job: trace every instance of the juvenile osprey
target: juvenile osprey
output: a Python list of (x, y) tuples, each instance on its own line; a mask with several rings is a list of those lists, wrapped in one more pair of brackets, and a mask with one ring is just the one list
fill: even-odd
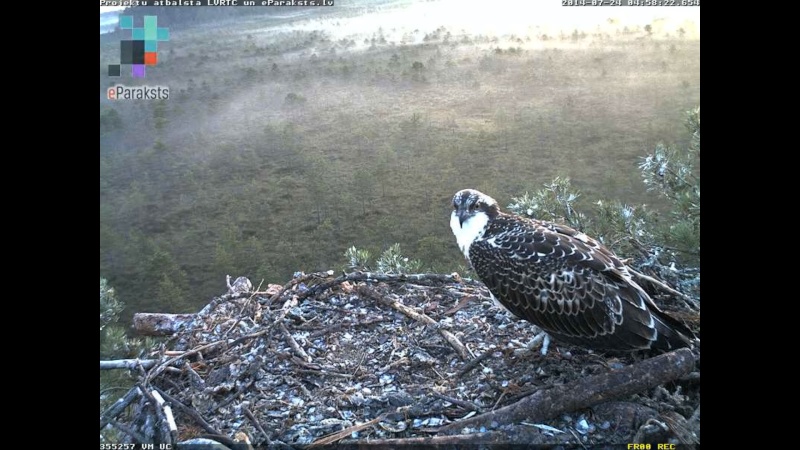
[(450, 224), (459, 246), (468, 261), (496, 299), (514, 314), (535, 324), (554, 337), (568, 343), (599, 350), (626, 351), (653, 349), (665, 351), (678, 347), (691, 346), (691, 331), (661, 311), (642, 288), (633, 280), (627, 268), (613, 252), (585, 234), (566, 226), (507, 214), (500, 211), (494, 199), (476, 190), (466, 189), (455, 193)]

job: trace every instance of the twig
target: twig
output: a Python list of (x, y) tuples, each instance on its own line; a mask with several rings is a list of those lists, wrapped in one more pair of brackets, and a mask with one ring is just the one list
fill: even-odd
[(130, 389), (126, 386), (111, 386), (104, 388), (99, 391), (100, 396), (102, 396), (109, 392), (114, 391), (123, 390), (121, 391), (126, 391)]
[(162, 372), (168, 366), (183, 358), (193, 355), (222, 344), (227, 344), (225, 340), (220, 340), (198, 347), (197, 347), (182, 354), (168, 359), (152, 369), (148, 373), (143, 383), (148, 383)]
[(376, 317), (368, 320), (360, 321), (348, 321), (337, 323), (321, 329), (314, 331), (309, 334), (309, 339), (313, 339), (333, 333), (344, 328), (351, 329), (357, 327), (362, 327), (372, 325), (372, 324), (385, 322), (388, 320), (383, 317)]
[(487, 359), (490, 355), (497, 350), (490, 349), (485, 352), (467, 362), (458, 373), (456, 377), (459, 378), (463, 377), (467, 373), (479, 365), (483, 360)]
[(321, 370), (322, 366), (318, 364), (312, 363), (307, 362), (295, 356), (289, 356), (288, 359), (293, 363), (305, 369), (315, 370)]
[(161, 407), (164, 413), (170, 433), (173, 442), (177, 440), (178, 434), (177, 426), (173, 415), (171, 407), (167, 404), (162, 396), (155, 390), (150, 393), (156, 401), (158, 406)]
[(114, 420), (109, 420), (109, 424), (132, 437), (135, 442), (141, 443), (145, 443), (148, 441), (145, 436), (139, 433), (133, 429), (125, 425)]
[(468, 360), (470, 356), (466, 348), (455, 335), (448, 331), (441, 329), (436, 330), (441, 334), (444, 338), (456, 351), (459, 355), (462, 360)]
[[(244, 312), (246, 308), (250, 305), (255, 297), (259, 292), (264, 280), (262, 279), (258, 286), (248, 298), (244, 304), (236, 315), (237, 319), (235, 323), (222, 335), (227, 336), (242, 320), (244, 317)], [(231, 289), (230, 281), (230, 277), (231, 276), (227, 275), (228, 288)]]
[(589, 407), (599, 402), (632, 394), (660, 385), (679, 378), (693, 369), (695, 364), (695, 358), (690, 349), (684, 348), (647, 359), (621, 369), (582, 378), (573, 382), (541, 390), (511, 405), (442, 427), (439, 433), (456, 434), (467, 427), (476, 428), (487, 426), (494, 421), (501, 423), (513, 423), (525, 419), (531, 421), (542, 421), (566, 412)]
[(221, 336), (226, 336), (241, 323), (244, 316), (244, 310), (249, 306), (252, 301), (253, 296), (251, 295), (245, 302), (239, 311), (235, 316), (237, 318), (233, 325), (226, 331)]
[(233, 347), (243, 342), (263, 335), (271, 331), (271, 325), (258, 332), (243, 336), (236, 339), (229, 344), (224, 340), (220, 340), (198, 347), (166, 360), (149, 371), (144, 381), (146, 384), (164, 371), (166, 367), (171, 365), (183, 358), (200, 353), (208, 349), (221, 345), (226, 345), (228, 348)]
[(432, 282), (447, 283), (478, 284), (477, 282), (467, 279), (463, 279), (456, 273), (450, 275), (429, 273), (419, 274), (391, 274), (368, 272), (353, 272), (338, 277), (332, 280), (317, 284), (301, 294), (300, 299), (319, 293), (329, 288), (347, 281), (401, 282), (434, 283)]
[(224, 400), (218, 403), (217, 407), (215, 408), (219, 410), (232, 403), (242, 395), (255, 383), (255, 379), (251, 379), (245, 384), (239, 384), (234, 392)]
[(432, 395), (437, 398), (441, 399), (453, 404), (460, 406), (465, 409), (471, 411), (482, 411), (482, 408), (472, 402), (468, 401), (461, 400), (448, 396), (440, 394), (436, 392), (432, 392)]
[[(399, 302), (397, 296), (392, 294), (384, 296), (378, 295), (364, 285), (359, 291), (362, 294), (383, 304), (391, 307), (396, 310), (413, 319), (426, 324), (435, 326), (438, 332), (453, 348), (462, 360), (469, 360), (469, 353), (466, 348), (455, 335), (448, 331), (438, 327), (438, 323), (433, 319), (422, 313), (417, 313), (414, 309)], [(448, 277), (444, 275), (439, 275), (442, 277)]]
[(269, 436), (256, 418), (252, 413), (246, 406), (242, 406), (242, 410), (247, 417), (253, 424), (260, 433), (264, 436), (266, 445), (271, 447), (272, 443)]
[(248, 335), (242, 336), (238, 338), (231, 342), (230, 347), (233, 347), (241, 343), (261, 336), (270, 332), (272, 328), (272, 325), (270, 325), (265, 328), (257, 332)]
[(308, 449), (333, 443), (350, 435), (354, 432), (360, 431), (373, 425), (378, 423), (386, 417), (387, 413), (385, 413), (365, 423), (349, 427), (338, 432), (333, 433), (316, 440), (305, 448)]
[(199, 374), (193, 369), (188, 361), (185, 361), (184, 364), (183, 369), (189, 374), (189, 378), (192, 384), (195, 388), (199, 388), (201, 389), (205, 387), (205, 382)]
[(388, 364), (377, 370), (377, 374), (382, 374), (387, 372), (392, 369), (398, 366), (410, 363), (410, 359), (404, 356), (395, 361)]
[(100, 416), (100, 429), (102, 430), (114, 418), (119, 414), (139, 396), (138, 387), (134, 386), (121, 398), (116, 401)]
[(232, 294), (225, 294), (218, 297), (213, 298), (211, 302), (210, 302), (195, 315), (202, 317), (207, 315), (216, 308), (216, 306), (222, 303), (235, 299), (247, 297), (250, 294), (246, 292), (240, 292)]
[(310, 390), (300, 381), (288, 375), (284, 375), (283, 378), (286, 383), (297, 386), (303, 393), (306, 399), (312, 399), (314, 396)]
[(500, 396), (494, 404), (491, 409), (492, 411), (496, 410), (501, 401), (502, 401), (507, 394), (507, 390), (504, 390), (501, 394)]
[(491, 431), (480, 433), (449, 435), (440, 435), (429, 437), (398, 438), (359, 440), (350, 439), (344, 440), (339, 443), (340, 448), (353, 449), (374, 449), (378, 450), (399, 448), (414, 449), (457, 448), (469, 449), (474, 448), (548, 448), (552, 446), (544, 446), (532, 445), (540, 435), (538, 430), (530, 430), (523, 429), (515, 431), (511, 436), (507, 432)]
[(476, 299), (476, 296), (472, 295), (463, 295), (457, 304), (443, 313), (443, 314), (447, 316), (455, 314), (458, 311), (466, 307), (469, 302)]
[(205, 431), (211, 434), (222, 434), (212, 426), (193, 408), (185, 405), (181, 402), (168, 394), (163, 390), (157, 387), (154, 388), (167, 400), (174, 406), (181, 410), (184, 413), (194, 419), (196, 423), (200, 425)]
[[(173, 442), (171, 431), (169, 427), (168, 420), (158, 401), (143, 384), (138, 384), (139, 388), (142, 394), (148, 401), (152, 407), (155, 413), (154, 415), (156, 420), (154, 432), (157, 431), (160, 436), (155, 440), (158, 443), (172, 444)], [(158, 392), (154, 390), (153, 392)]]
[(570, 433), (575, 437), (576, 441), (580, 444), (582, 448), (586, 449), (587, 447), (581, 442), (580, 438), (575, 432), (573, 429), (569, 428)]
[(674, 289), (669, 286), (665, 283), (653, 277), (644, 274), (628, 266), (628, 271), (636, 277), (649, 282), (657, 286), (667, 292), (671, 294), (679, 297), (688, 303), (696, 309), (699, 309), (700, 307), (693, 298)]
[(170, 336), (191, 325), (199, 315), (195, 314), (150, 313), (135, 313), (133, 317), (133, 326), (138, 334), (148, 336)]
[(326, 272), (321, 272), (317, 273), (306, 274), (299, 277), (294, 278), (283, 286), (279, 292), (270, 297), (269, 302), (270, 304), (282, 297), (283, 294), (288, 290), (300, 284), (316, 278), (327, 278), (331, 276)]
[(366, 359), (367, 353), (366, 351), (362, 351), (360, 356), (355, 368), (352, 372), (352, 375), (355, 376), (357, 372), (361, 371), (362, 365), (365, 359)]
[(313, 360), (297, 342), (293, 337), (284, 324), (279, 322), (279, 327), (285, 338), (288, 344), (297, 355), (305, 360), (305, 361), (310, 363)]
[(296, 372), (301, 373), (307, 374), (322, 375), (343, 378), (354, 378), (354, 375), (336, 372), (332, 372), (327, 370), (318, 370), (300, 369), (296, 369)]

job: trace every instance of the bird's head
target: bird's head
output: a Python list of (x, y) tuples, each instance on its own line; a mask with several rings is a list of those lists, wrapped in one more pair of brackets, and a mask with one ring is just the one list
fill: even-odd
[(495, 217), (499, 211), (497, 203), (493, 198), (479, 191), (472, 189), (465, 189), (458, 192), (454, 195), (452, 203), (453, 209), (453, 216), (458, 218), (459, 226), (463, 228), (468, 221), (483, 214), (489, 219)]
[(485, 228), (490, 219), (495, 218), (500, 211), (496, 201), (491, 197), (479, 191), (471, 189), (464, 189), (455, 194), (452, 201), (453, 209), (450, 222), (451, 228), (458, 241), (459, 246), (468, 259), (468, 249), (472, 242), (483, 234)]

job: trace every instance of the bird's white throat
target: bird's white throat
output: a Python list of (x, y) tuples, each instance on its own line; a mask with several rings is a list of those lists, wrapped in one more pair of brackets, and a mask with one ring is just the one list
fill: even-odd
[(460, 249), (467, 259), (469, 259), (469, 247), (475, 240), (482, 236), (490, 218), (483, 212), (479, 212), (470, 217), (462, 224), (459, 223), (459, 219), (457, 213), (452, 211), (450, 224), (451, 228), (456, 238)]

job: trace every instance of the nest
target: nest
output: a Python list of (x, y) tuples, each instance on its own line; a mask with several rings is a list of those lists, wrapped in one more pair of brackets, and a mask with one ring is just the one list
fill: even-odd
[(201, 311), (177, 324), (171, 338), (148, 360), (128, 364), (138, 375), (136, 386), (101, 416), (101, 427), (116, 426), (131, 443), (221, 443), (230, 448), (311, 448), (336, 443), (341, 446), (428, 444), (542, 444), (699, 443), (699, 352), (685, 349), (651, 358), (640, 355), (603, 355), (553, 341), (546, 356), (528, 345), (540, 330), (494, 304), (483, 284), (451, 275), (394, 275), (357, 272), (336, 277), (331, 272), (299, 275), (284, 286), (272, 285), (266, 291), (254, 292), (249, 283), (234, 283), (228, 294), (216, 298)]

